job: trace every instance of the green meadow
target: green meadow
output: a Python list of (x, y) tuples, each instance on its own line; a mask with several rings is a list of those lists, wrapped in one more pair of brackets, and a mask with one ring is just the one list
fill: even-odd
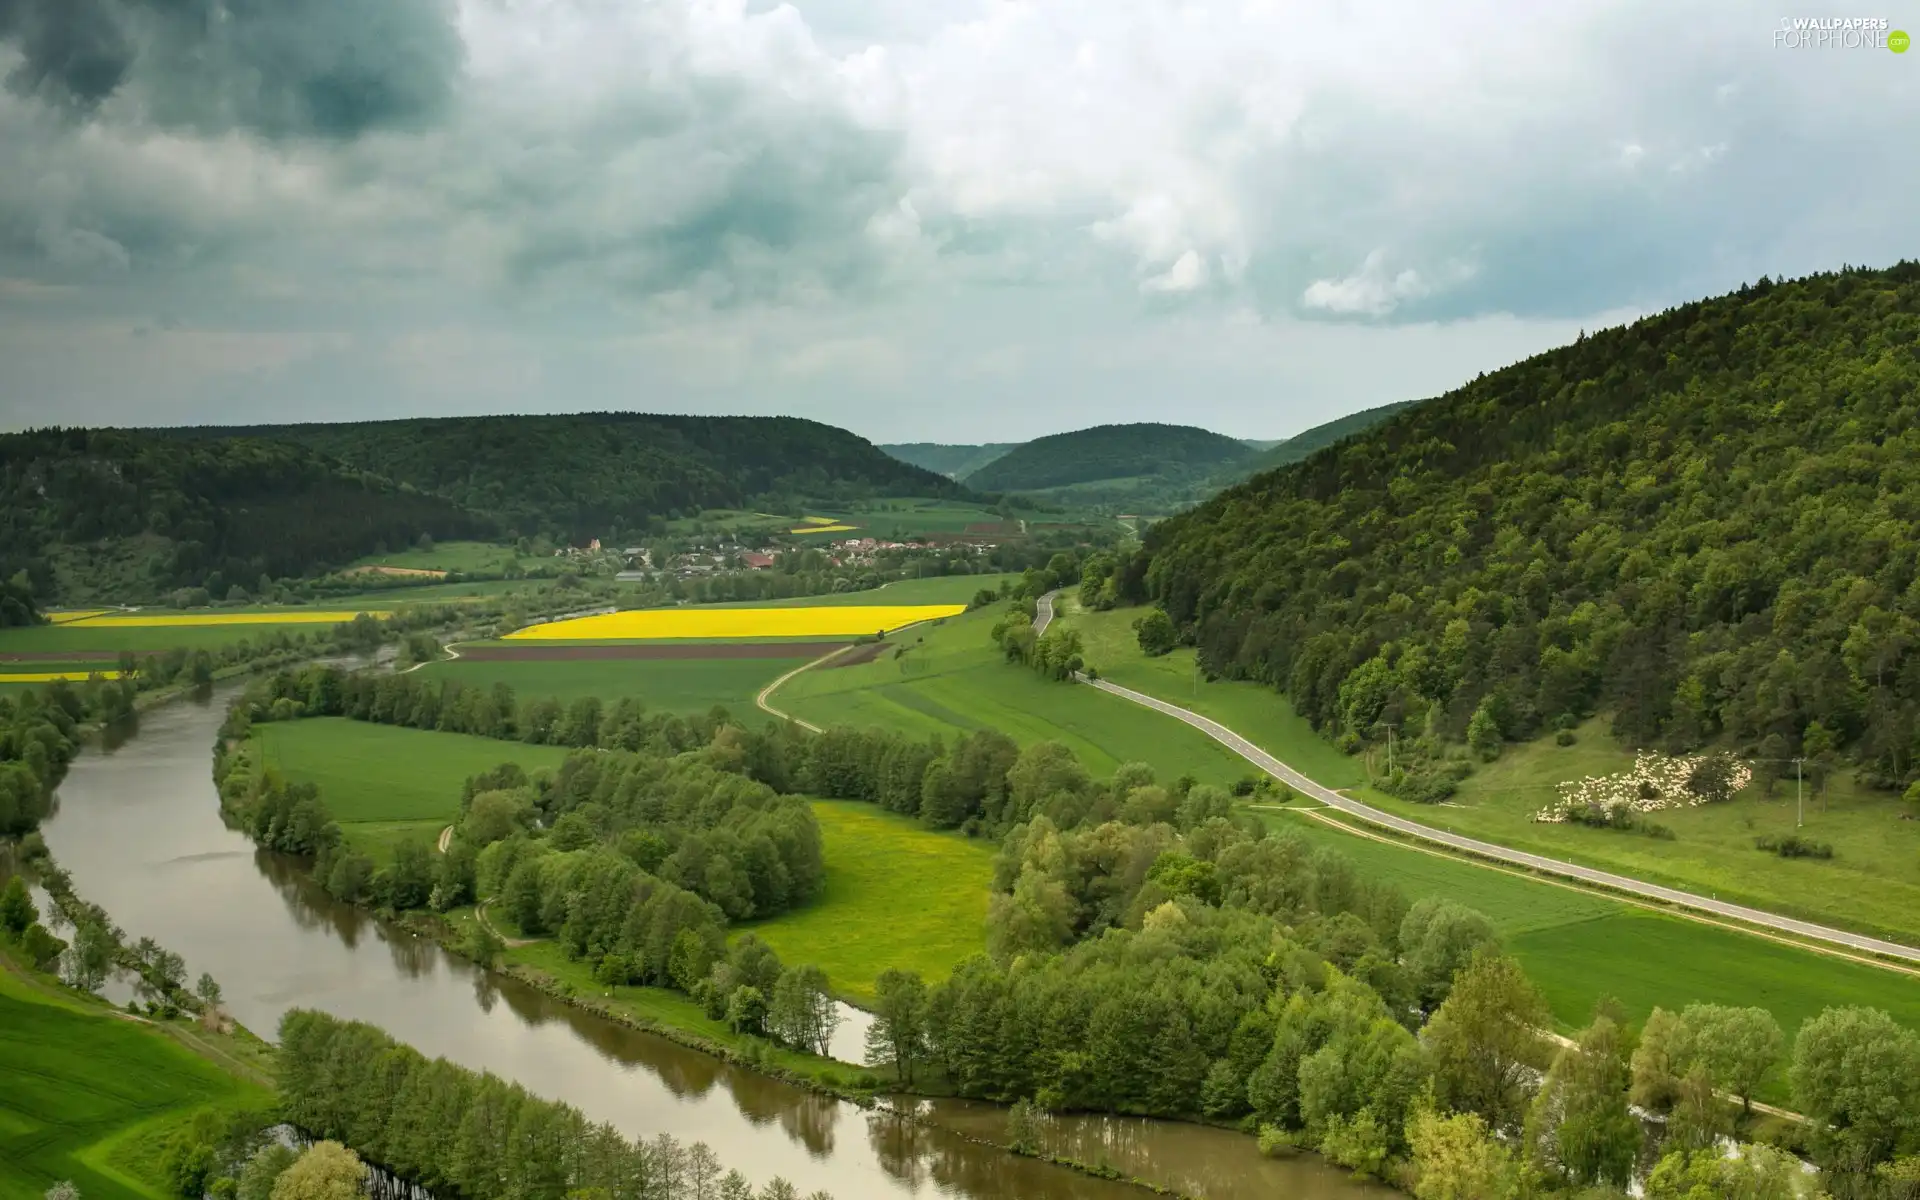
[(1109, 680), (1213, 717), (1318, 781), (1409, 819), (1489, 841), (1819, 922), (1920, 944), (1920, 822), (1901, 819), (1905, 807), (1890, 793), (1871, 792), (1842, 777), (1823, 801), (1807, 796), (1802, 834), (1833, 845), (1834, 858), (1785, 860), (1755, 847), (1758, 837), (1795, 833), (1797, 815), (1791, 775), (1768, 789), (1758, 782), (1723, 804), (1662, 811), (1654, 819), (1674, 832), (1672, 840), (1575, 824), (1535, 822), (1534, 814), (1557, 797), (1559, 783), (1632, 768), (1634, 753), (1613, 743), (1602, 718), (1578, 728), (1574, 745), (1561, 748), (1549, 738), (1507, 746), (1495, 762), (1477, 765), (1450, 803), (1442, 807), (1414, 804), (1366, 787), (1367, 760), (1343, 754), (1310, 728), (1283, 695), (1255, 683), (1197, 680), (1190, 648), (1149, 660), (1140, 652), (1130, 624), (1142, 609), (1084, 614), (1068, 603), (1063, 619), (1083, 634), (1088, 660)]
[[(1790, 1037), (1803, 1020), (1830, 1005), (1859, 1004), (1882, 1009), (1920, 1030), (1920, 977), (1774, 941), (1741, 931), (1641, 908), (1610, 897), (1449, 856), (1400, 841), (1375, 838), (1333, 826), (1297, 810), (1263, 809), (1259, 813), (1272, 829), (1294, 832), (1348, 856), (1364, 875), (1395, 881), (1411, 901), (1438, 895), (1482, 911), (1545, 996), (1561, 1029), (1571, 1030), (1587, 1023), (1597, 1000), (1610, 995), (1638, 1022), (1656, 1006), (1677, 1009), (1697, 1001), (1768, 1008)], [(1784, 1085), (1776, 1080), (1768, 1098), (1785, 1099)]]
[(981, 589), (999, 590), (1018, 580), (1020, 576), (1011, 574), (984, 574), (980, 575), (957, 575), (896, 580), (875, 589), (761, 601), (724, 602), (709, 607), (801, 607), (932, 604), (966, 604)]
[(1070, 746), (1093, 775), (1106, 775), (1123, 762), (1144, 761), (1169, 781), (1189, 772), (1198, 780), (1226, 784), (1248, 773), (1245, 762), (1205, 735), (1142, 707), (1126, 704), (1084, 686), (1046, 680), (1033, 671), (1006, 662), (989, 635), (1003, 607), (995, 605), (890, 637), (887, 642), (905, 653), (886, 652), (871, 662), (854, 666), (808, 670), (784, 684), (769, 700), (776, 707), (821, 726), (883, 727), (922, 737), (995, 727), (1022, 745), (1051, 740)]
[(397, 843), (409, 839), (433, 842), (442, 828), (457, 816), (462, 785), (468, 777), (512, 761), (529, 770), (560, 765), (569, 751), (562, 748), (381, 725), (340, 718), (317, 718), (259, 725), (252, 731), (262, 765), (274, 767), (291, 780), (317, 784), (324, 806), (356, 847), (384, 862)]
[(203, 1108), (262, 1108), (273, 1099), (268, 1089), (226, 1073), (150, 1025), (19, 976), (0, 963), (0, 1196), (38, 1197), (58, 1181), (71, 1180), (87, 1200), (162, 1200), (171, 1194), (159, 1170), (158, 1154), (171, 1130)]
[(758, 934), (788, 963), (813, 963), (826, 971), (836, 990), (859, 1002), (871, 1001), (874, 978), (888, 967), (919, 972), (930, 984), (943, 980), (960, 961), (985, 951), (985, 928), (994, 850), (991, 845), (955, 834), (930, 831), (913, 820), (855, 801), (815, 801), (812, 806), (821, 826), (826, 870), (824, 892), (806, 907), (774, 919), (740, 927)]
[(629, 696), (641, 700), (649, 709), (686, 715), (703, 714), (717, 705), (725, 707), (736, 719), (756, 727), (767, 715), (758, 711), (753, 699), (771, 680), (809, 660), (802, 658), (610, 659), (539, 661), (484, 661), (467, 659), (439, 662), (421, 668), (419, 674), (471, 686), (488, 686), (504, 682), (519, 698), (552, 697), (565, 701), (594, 695), (610, 703)]
[(513, 546), (473, 541), (449, 541), (435, 544), (431, 550), (412, 548), (388, 554), (368, 556), (357, 561), (353, 567), (389, 567), (413, 570), (431, 570), (467, 572), (501, 572), (511, 567), (544, 564), (549, 560), (520, 556)]

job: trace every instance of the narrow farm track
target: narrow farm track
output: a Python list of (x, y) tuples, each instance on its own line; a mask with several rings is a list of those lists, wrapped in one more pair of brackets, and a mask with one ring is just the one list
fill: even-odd
[[(781, 720), (791, 722), (813, 733), (824, 732), (817, 725), (775, 707), (770, 702), (771, 696), (782, 686), (795, 677), (808, 670), (817, 668), (842, 655), (859, 648), (866, 643), (854, 643), (840, 647), (789, 671), (772, 681), (755, 696), (755, 703), (757, 707)], [(889, 636), (897, 635), (924, 622), (914, 621), (887, 632)]]
[[(1107, 681), (1080, 676), (1078, 680), (1105, 692), (1173, 717), (1213, 738), (1271, 776), (1320, 803), (1374, 825), (1481, 858), (1578, 881), (1585, 884), (1853, 950), (1920, 964), (1920, 948), (1812, 923), (1522, 851), (1444, 831), (1390, 814), (1320, 785), (1224, 725), (1186, 709)], [(1043, 598), (1035, 624), (1037, 630), (1052, 616), (1051, 596)]]

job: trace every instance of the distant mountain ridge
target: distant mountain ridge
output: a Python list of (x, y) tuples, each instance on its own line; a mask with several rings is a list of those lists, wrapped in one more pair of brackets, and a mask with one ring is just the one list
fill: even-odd
[(960, 481), (1017, 447), (1021, 443), (994, 443), (973, 445), (922, 442), (898, 444), (880, 444), (879, 449), (900, 460)]
[(1311, 428), (1290, 438), (1266, 445), (1257, 458), (1251, 460), (1249, 475), (1277, 468), (1304, 459), (1320, 449), (1362, 432), (1415, 403), (1411, 401), (1401, 401), (1353, 413)]
[(1204, 473), (1251, 456), (1253, 452), (1241, 441), (1197, 427), (1152, 423), (1104, 425), (1044, 437), (1022, 444), (964, 478), (969, 488), (982, 492), (1037, 491), (1102, 481), (1151, 477), (1170, 479)]
[(887, 495), (938, 497), (967, 495), (966, 489), (938, 473), (898, 460), (844, 429), (801, 418), (662, 415), (624, 412), (404, 419), (353, 423), (190, 428), (165, 431), (173, 437), (201, 439), (248, 437), (295, 443), (494, 518), (509, 531), (545, 532), (566, 540), (641, 535), (656, 521), (691, 511), (804, 498), (819, 501)]

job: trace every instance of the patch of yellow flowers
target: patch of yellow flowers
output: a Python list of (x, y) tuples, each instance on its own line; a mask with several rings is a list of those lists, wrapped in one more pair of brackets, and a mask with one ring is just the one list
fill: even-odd
[(696, 607), (640, 610), (597, 615), (531, 626), (506, 635), (509, 639), (598, 641), (615, 640), (782, 638), (858, 636), (894, 631), (906, 625), (965, 613), (964, 604), (926, 605), (723, 608)]

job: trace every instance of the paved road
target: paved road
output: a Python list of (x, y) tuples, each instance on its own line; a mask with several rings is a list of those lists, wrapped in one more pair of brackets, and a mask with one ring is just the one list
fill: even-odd
[[(1323, 787), (1223, 725), (1188, 710), (1104, 680), (1081, 679), (1091, 686), (1169, 715), (1209, 735), (1271, 775), (1317, 801), (1378, 826), (1484, 857), (1731, 919), (1852, 949), (1920, 963), (1920, 949), (1782, 916), (1457, 835), (1407, 820), (1354, 800)], [(1051, 594), (1041, 600), (1035, 628), (1042, 628), (1052, 615)]]
[(1033, 624), (1036, 637), (1043, 635), (1054, 617), (1054, 600), (1064, 589), (1056, 589), (1039, 597), (1036, 603), (1036, 614)]

